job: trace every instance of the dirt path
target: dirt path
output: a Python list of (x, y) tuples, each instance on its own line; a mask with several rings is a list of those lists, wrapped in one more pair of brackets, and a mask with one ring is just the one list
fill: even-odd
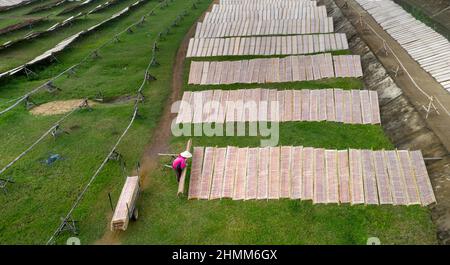
[[(419, 64), (411, 58), (407, 52), (401, 47), (399, 43), (383, 30), (373, 18), (358, 5), (354, 0), (348, 1), (350, 7), (341, 9), (345, 15), (353, 25), (370, 48), (376, 54), (378, 59), (388, 70), (395, 69), (399, 64), (396, 58), (391, 54), (385, 56), (382, 52), (378, 52), (383, 45), (382, 40), (370, 30), (364, 30), (359, 22), (360, 20), (360, 14), (362, 14), (364, 22), (370, 25), (386, 42), (393, 51), (421, 89), (429, 95), (439, 99), (442, 104), (450, 111), (450, 95), (431, 75), (421, 68)], [(402, 90), (417, 110), (421, 113), (429, 128), (434, 131), (448, 151), (450, 148), (450, 116), (437, 103), (435, 104), (441, 115), (432, 112), (427, 119), (423, 106), (427, 106), (429, 101), (425, 95), (417, 89), (406, 73), (402, 73), (396, 77), (391, 75), (395, 82)], [(345, 4), (345, 0), (335, 0), (336, 4), (341, 7)]]
[[(156, 169), (159, 167), (158, 160), (159, 162), (158, 153), (167, 153), (169, 150), (169, 145), (170, 137), (172, 136), (171, 127), (172, 120), (176, 117), (176, 114), (170, 112), (172, 104), (181, 98), (183, 90), (183, 79), (184, 65), (190, 38), (194, 37), (197, 22), (195, 22), (191, 27), (185, 36), (178, 49), (173, 67), (172, 86), (172, 90), (164, 109), (161, 118), (153, 135), (145, 149), (140, 162), (141, 166), (140, 173), (142, 184), (142, 189), (144, 190), (152, 183), (148, 176), (151, 171)], [(111, 245), (120, 244), (120, 234), (116, 232), (111, 232), (108, 226), (104, 235), (95, 244)], [(206, 12), (211, 10), (213, 4), (217, 4), (220, 0), (214, 0), (210, 5), (205, 13), (203, 13), (197, 21), (202, 21)]]

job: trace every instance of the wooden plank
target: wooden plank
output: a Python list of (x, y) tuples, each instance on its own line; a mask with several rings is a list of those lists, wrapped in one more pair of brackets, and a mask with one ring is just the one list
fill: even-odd
[(215, 73), (212, 79), (212, 84), (216, 84), (214, 85), (220, 84), (221, 80), (222, 73), (224, 72), (223, 69), (224, 64), (221, 62), (216, 62), (215, 69)]
[(349, 162), (349, 158), (348, 151), (346, 150), (339, 150), (338, 153), (338, 166), (339, 188), (339, 201), (342, 203), (350, 203), (351, 201), (350, 188), (350, 179)]
[(324, 55), (325, 59), (325, 62), (327, 66), (327, 72), (325, 77), (330, 78), (331, 78), (335, 77), (333, 65), (333, 62), (331, 54), (326, 54)]
[(302, 107), (302, 103), (301, 98), (302, 92), (298, 90), (293, 90), (293, 108), (292, 121), (301, 121), (302, 119), (302, 111), (301, 113)]
[(243, 83), (251, 83), (252, 81), (252, 77), (253, 75), (256, 62), (255, 60), (249, 60), (248, 63), (248, 73), (246, 77), (245, 75), (245, 82)]
[(256, 199), (257, 197), (257, 189), (258, 173), (259, 171), (258, 166), (259, 156), (258, 158), (259, 152), (259, 148), (249, 148), (248, 153), (247, 173), (246, 186), (246, 192), (245, 199), (247, 200), (252, 199)]
[(237, 166), (238, 152), (238, 148), (229, 146), (228, 145), (225, 160), (224, 175), (222, 191), (222, 197), (225, 198), (232, 198), (234, 193), (234, 183), (236, 174)]
[(202, 123), (203, 115), (203, 94), (200, 90), (200, 92), (194, 92), (193, 97), (193, 118), (192, 122), (195, 124), (197, 124)]
[(352, 96), (350, 91), (346, 91), (344, 90), (342, 91), (343, 99), (343, 111), (344, 117), (343, 122), (346, 123), (352, 123), (353, 119), (352, 118), (352, 108), (353, 110), (352, 103)]
[[(219, 72), (220, 76), (219, 83), (217, 84), (227, 84), (227, 80), (229, 71), (230, 63), (232, 62), (228, 61), (223, 61), (219, 63), (222, 67), (221, 72)], [(216, 67), (217, 69), (217, 66)]]
[(189, 57), (195, 57), (197, 53), (199, 43), (200, 39), (194, 39), (193, 46), (191, 53)]
[(351, 149), (349, 151), (350, 179), (350, 189), (351, 201), (352, 205), (359, 204), (365, 204), (364, 191), (363, 178), (362, 171), (361, 150)]
[(269, 121), (275, 122), (279, 122), (280, 120), (279, 106), (278, 97), (278, 93), (276, 89), (270, 89), (269, 92), (269, 102), (270, 104), (268, 109), (268, 113)]
[(259, 107), (261, 99), (261, 93), (262, 89), (258, 88), (254, 89), (251, 89), (251, 98), (252, 102), (250, 106), (251, 108), (249, 115), (249, 122), (256, 122), (258, 121), (259, 113)]
[(291, 57), (292, 67), (292, 81), (301, 81), (300, 77), (300, 73), (299, 58), (298, 56), (293, 56)]
[(314, 148), (306, 147), (303, 148), (302, 159), (302, 167), (303, 171), (302, 178), (302, 194), (301, 196), (303, 200), (312, 200), (314, 196)]
[(291, 190), (291, 166), (292, 160), (291, 162), (292, 152), (292, 147), (288, 146), (282, 146), (281, 149), (280, 173), (280, 198), (290, 198), (291, 196), (290, 192)]
[(285, 104), (284, 99), (284, 95), (285, 95), (284, 91), (277, 91), (277, 99), (279, 108), (278, 111), (279, 117), (279, 121), (284, 121), (285, 114), (284, 112), (285, 108), (284, 106)]
[(314, 149), (314, 195), (313, 203), (327, 203), (328, 199), (327, 198), (327, 185), (325, 165), (325, 150), (321, 148), (316, 148), (318, 149)]
[(214, 166), (215, 148), (213, 147), (206, 147), (205, 150), (204, 161), (202, 171), (202, 175), (200, 185), (200, 195), (197, 197), (200, 199), (208, 199), (210, 194), (212, 181)]
[(234, 71), (233, 78), (233, 83), (240, 83), (240, 79), (242, 70), (241, 71), (242, 67), (244, 61), (236, 61), (234, 62), (233, 71)]
[(338, 165), (337, 161), (338, 157), (338, 153), (337, 150), (326, 150), (325, 153), (325, 162), (326, 176), (327, 198), (327, 202), (330, 203), (339, 203), (339, 188), (338, 169)]
[(325, 89), (320, 89), (319, 91), (319, 95), (318, 114), (318, 119), (319, 121), (323, 121), (328, 120), (327, 113), (327, 90)]
[(192, 92), (188, 91), (186, 92), (184, 92), (180, 103), (180, 107), (179, 107), (177, 116), (176, 120), (176, 124), (184, 123), (183, 122), (183, 117), (185, 116), (185, 112), (189, 112), (190, 111), (190, 107), (189, 103)]
[(405, 181), (406, 189), (408, 196), (408, 205), (419, 204), (420, 204), (420, 199), (416, 181), (416, 179), (409, 155), (409, 151), (405, 150), (398, 150), (397, 153), (399, 160), (401, 172)]
[(188, 93), (190, 95), (185, 103), (185, 107), (183, 111), (182, 122), (183, 123), (192, 123), (193, 119), (194, 111), (193, 103), (194, 99), (194, 92)]
[(301, 91), (301, 100), (302, 98), (301, 104), (302, 108), (301, 113), (303, 122), (304, 121), (309, 121), (311, 120), (310, 111), (310, 100), (311, 102), (310, 94), (310, 90), (308, 89), (304, 89), (302, 90)]
[(305, 56), (304, 59), (304, 65), (306, 73), (306, 80), (310, 81), (315, 80), (314, 77), (312, 61), (312, 56)]
[(207, 91), (202, 91), (203, 104), (202, 123), (205, 123), (210, 121), (214, 115), (214, 110), (211, 105), (211, 102), (213, 98), (213, 90), (205, 90)]
[(370, 101), (369, 91), (367, 90), (361, 90), (360, 93), (361, 103), (362, 119), (362, 123), (365, 124), (372, 124), (372, 109)]
[(416, 179), (417, 187), (419, 191), (420, 199), (423, 206), (426, 206), (436, 202), (436, 200), (430, 180), (427, 171), (422, 155), (421, 151), (410, 151), (411, 164), (412, 164)]
[(351, 92), (352, 100), (352, 123), (355, 124), (361, 124), (362, 122), (361, 108), (361, 104), (360, 91), (356, 90), (352, 90)]
[(293, 120), (293, 101), (294, 95), (293, 90), (285, 90), (284, 93), (284, 112), (283, 121), (287, 122)]
[(268, 121), (268, 109), (269, 103), (268, 105), (269, 100), (268, 96), (269, 90), (267, 89), (261, 89), (260, 100), (258, 110), (258, 121), (262, 121), (263, 122)]
[(213, 61), (214, 62), (210, 62), (209, 69), (210, 75), (209, 73), (206, 81), (206, 84), (213, 84), (214, 82), (214, 78), (216, 74), (216, 67), (218, 63)]
[(299, 80), (296, 81), (303, 81), (307, 80), (306, 67), (305, 56), (298, 56), (297, 59), (298, 59), (299, 73)]
[(249, 67), (248, 68), (249, 62), (249, 60), (243, 60), (241, 63), (241, 68), (242, 70), (239, 79), (239, 83), (246, 83), (246, 81), (248, 77), (248, 73)]
[(369, 92), (371, 105), (372, 113), (372, 124), (379, 124), (381, 123), (380, 112), (379, 108), (378, 95), (376, 91), (371, 91)]
[(190, 38), (188, 46), (188, 48), (186, 56), (187, 58), (191, 57), (193, 46), (194, 42), (194, 38)]
[(334, 89), (335, 107), (335, 118), (336, 122), (344, 122), (344, 100), (343, 96), (342, 89)]
[[(354, 57), (353, 55), (353, 61), (355, 69), (355, 77), (362, 77), (363, 75), (362, 67), (361, 62), (360, 56), (359, 55), (355, 55)], [(347, 47), (348, 47), (348, 43), (347, 45), (346, 43)], [(347, 43), (347, 41), (345, 42)]]
[(223, 123), (225, 122), (226, 112), (226, 103), (228, 99), (229, 93), (229, 91), (221, 90), (214, 90), (217, 91), (221, 91), (220, 94), (221, 94), (217, 112), (217, 115), (214, 120), (213, 120), (210, 122)]
[(405, 186), (405, 182), (401, 173), (398, 160), (396, 151), (384, 151), (384, 156), (388, 171), (390, 182), (392, 193), (393, 201), (394, 205), (407, 205), (408, 200), (407, 193)]
[(209, 43), (211, 39), (207, 38), (205, 38), (203, 43), (202, 50), (200, 56), (202, 57), (206, 57), (209, 45)]
[(384, 158), (383, 151), (372, 151), (372, 158), (374, 163), (374, 167), (377, 185), (379, 198), (379, 204), (392, 204), (393, 202), (390, 184), (387, 169)]
[(191, 171), (190, 176), (190, 181), (189, 185), (188, 198), (191, 199), (195, 199), (199, 198), (201, 189), (201, 185), (200, 187), (201, 182), (203, 162), (204, 148), (202, 147), (194, 147), (193, 154)]
[(272, 58), (271, 61), (272, 61), (272, 65), (273, 75), (272, 74), (273, 79), (272, 82), (281, 82), (282, 80), (280, 70), (280, 61), (282, 61), (278, 58)]
[(326, 104), (327, 120), (330, 121), (336, 121), (335, 106), (334, 94), (334, 90), (332, 89), (327, 89), (326, 92)]
[(297, 147), (292, 147), (292, 159), (291, 166), (292, 170), (291, 175), (291, 189), (290, 191), (291, 199), (301, 199), (302, 195), (302, 159), (303, 161), (302, 155), (302, 151), (303, 147), (299, 146), (295, 146)]
[(250, 61), (253, 62), (254, 62), (252, 75), (251, 79), (251, 83), (258, 83), (259, 79), (259, 72), (261, 67), (262, 59), (254, 59)]
[(217, 199), (222, 197), (222, 193), (225, 165), (225, 161), (227, 148), (217, 148), (216, 151), (214, 162), (214, 168), (211, 191), (209, 199), (211, 200), (213, 199)]
[(362, 166), (364, 185), (365, 198), (366, 204), (373, 205), (379, 205), (378, 196), (377, 185), (375, 173), (374, 164), (372, 158), (372, 151), (368, 150), (361, 150), (362, 162)]
[(268, 190), (269, 174), (270, 150), (269, 146), (264, 148), (259, 148), (258, 172), (257, 187), (257, 199), (267, 199), (268, 197)]
[[(236, 61), (229, 61), (225, 64), (227, 65), (223, 74), (224, 74), (224, 79), (222, 80), (221, 81), (222, 84), (230, 84), (234, 83), (234, 70), (236, 63)], [(239, 62), (238, 60), (237, 62)]]
[(280, 147), (270, 147), (270, 152), (269, 179), (269, 183), (268, 198), (271, 199), (278, 199), (280, 196)]
[(139, 190), (139, 176), (131, 176), (127, 177), (115, 208), (111, 223), (111, 231), (120, 230), (126, 231), (128, 225), (131, 213), (130, 212), (131, 208), (135, 203), (138, 196)]
[(286, 82), (286, 59), (284, 58), (280, 58), (279, 61), (279, 82)]
[(312, 61), (312, 62), (313, 80), (317, 80), (322, 79), (320, 68), (321, 65), (320, 60), (321, 56), (319, 55), (311, 55), (310, 57)]
[(208, 84), (207, 83), (208, 74), (209, 70), (209, 66), (210, 62), (203, 62), (203, 67), (200, 83), (202, 85)]
[(298, 54), (300, 53), (298, 49), (298, 40), (297, 36), (292, 36), (292, 54)]
[(238, 151), (237, 167), (235, 179), (234, 189), (233, 200), (241, 200), (245, 199), (246, 187), (247, 170), (248, 156), (248, 149), (250, 148), (239, 148)]
[(198, 84), (199, 82), (197, 78), (198, 72), (201, 72), (200, 65), (202, 68), (203, 64), (204, 63), (200, 62), (192, 61), (190, 67), (189, 75), (188, 84)]
[(214, 47), (214, 43), (216, 39), (208, 39), (210, 40), (208, 44), (208, 46), (207, 53), (206, 51), (205, 57), (211, 57), (212, 55), (213, 49)]
[(285, 58), (286, 70), (286, 75), (285, 82), (292, 82), (293, 80), (292, 63), (292, 56), (290, 56)]
[(319, 119), (318, 115), (319, 99), (320, 95), (319, 90), (315, 89), (312, 89), (310, 93), (310, 120), (313, 121), (318, 121)]

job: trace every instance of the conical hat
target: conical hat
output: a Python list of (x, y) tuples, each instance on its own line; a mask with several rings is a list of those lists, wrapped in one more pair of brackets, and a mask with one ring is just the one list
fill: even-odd
[(185, 151), (179, 154), (181, 155), (181, 156), (185, 158), (191, 158), (192, 156), (192, 155), (189, 151)]

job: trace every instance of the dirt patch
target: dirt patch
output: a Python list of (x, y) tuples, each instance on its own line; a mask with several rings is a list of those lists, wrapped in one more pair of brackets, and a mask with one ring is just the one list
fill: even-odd
[[(82, 104), (84, 100), (80, 99), (74, 99), (76, 100), (71, 100), (55, 101), (42, 104), (31, 109), (30, 112), (34, 115), (54, 115), (63, 114), (69, 112), (74, 109), (78, 107)], [(89, 101), (88, 101), (90, 106), (96, 105), (94, 104), (96, 103)]]

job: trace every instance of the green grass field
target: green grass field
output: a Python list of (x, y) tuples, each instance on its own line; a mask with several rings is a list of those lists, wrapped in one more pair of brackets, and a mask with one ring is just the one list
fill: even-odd
[[(122, 244), (357, 244), (365, 244), (368, 237), (377, 236), (383, 244), (436, 244), (435, 229), (428, 209), (423, 207), (324, 205), (313, 205), (309, 202), (288, 200), (258, 201), (234, 201), (230, 200), (194, 201), (176, 197), (177, 183), (171, 170), (162, 167), (148, 175), (148, 188), (143, 191), (139, 203), (140, 220), (130, 224), (127, 231), (117, 237)], [(45, 244), (82, 189), (126, 126), (133, 112), (133, 101), (97, 104), (92, 111), (84, 110), (78, 111), (61, 125), (70, 133), (55, 139), (48, 137), (3, 176), (13, 176), (16, 182), (8, 187), (8, 195), (0, 195), (0, 244)], [(142, 117), (137, 119), (118, 149), (127, 163), (126, 172), (131, 172), (152, 135), (170, 93), (172, 77), (172, 68), (177, 49), (189, 28), (211, 2), (202, 0), (196, 9), (191, 9), (192, 1), (174, 0), (166, 9), (156, 9), (156, 15), (149, 18), (146, 23), (129, 34), (123, 35), (118, 43), (111, 43), (99, 51), (100, 58), (92, 59), (78, 69), (75, 76), (61, 78), (54, 84), (63, 90), (53, 95), (43, 91), (32, 97), (38, 103), (67, 99), (93, 98), (100, 90), (108, 100), (134, 94), (139, 85), (151, 54), (153, 41), (183, 10), (189, 10), (189, 15), (183, 19), (179, 27), (174, 27), (164, 41), (160, 41), (157, 59), (161, 66), (150, 69), (158, 79), (143, 87), (147, 101), (139, 106)], [(393, 149), (380, 126), (346, 125), (327, 122), (291, 122), (280, 124), (280, 145), (297, 145), (343, 149), (348, 148)], [(7, 106), (6, 102), (23, 94), (79, 61), (91, 51), (151, 10), (159, 2), (149, 1), (126, 16), (79, 41), (57, 58), (61, 61), (38, 70), (39, 77), (30, 81), (24, 76), (0, 82), (0, 110)], [(108, 192), (116, 202), (124, 181), (119, 163), (111, 161), (94, 182), (73, 217), (80, 222), (80, 237), (82, 244), (92, 244), (102, 237), (108, 228), (111, 215)], [(32, 143), (61, 116), (33, 116), (21, 106), (0, 117), (0, 166), (5, 165)], [(256, 87), (288, 88), (292, 89), (336, 87), (351, 89), (362, 89), (362, 81), (348, 78), (323, 81), (265, 85), (234, 85), (219, 87), (225, 89)], [(193, 137), (193, 144), (199, 146), (259, 146), (261, 137)], [(173, 152), (183, 149), (188, 137), (172, 137), (170, 144)], [(185, 62), (184, 90), (199, 90), (218, 88), (213, 86), (188, 86), (186, 81), (190, 59)], [(64, 157), (49, 167), (41, 162), (53, 152)], [(71, 234), (65, 233), (59, 237), (57, 243), (62, 245)], [(169, 161), (161, 159), (161, 163)]]

